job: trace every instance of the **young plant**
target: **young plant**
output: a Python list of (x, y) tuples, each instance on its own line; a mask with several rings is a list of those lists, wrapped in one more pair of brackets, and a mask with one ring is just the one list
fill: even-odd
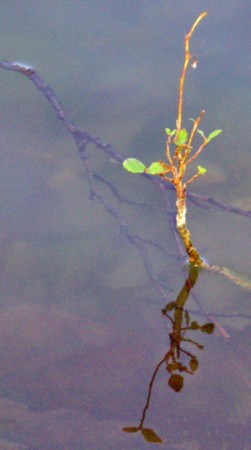
[[(192, 125), (190, 133), (184, 128), (182, 128), (183, 104), (184, 81), (189, 63), (195, 68), (197, 64), (197, 59), (190, 54), (189, 45), (192, 34), (199, 23), (208, 13), (204, 11), (197, 19), (185, 37), (184, 48), (184, 62), (181, 76), (179, 84), (178, 109), (176, 124), (175, 129), (166, 128), (166, 161), (161, 160), (152, 162), (150, 166), (146, 167), (142, 162), (134, 158), (128, 158), (123, 163), (123, 167), (128, 171), (134, 173), (146, 173), (150, 175), (157, 176), (174, 185), (176, 192), (176, 207), (177, 211), (176, 216), (176, 224), (178, 232), (182, 240), (189, 258), (189, 262), (193, 265), (200, 266), (204, 264), (197, 250), (192, 243), (191, 236), (186, 224), (186, 194), (187, 186), (206, 173), (206, 169), (198, 165), (196, 173), (189, 179), (185, 180), (186, 169), (199, 155), (205, 148), (211, 140), (220, 134), (222, 130), (216, 129), (207, 136), (199, 128), (200, 123), (206, 111), (202, 110), (196, 120), (192, 119)], [(195, 151), (192, 146), (193, 140), (197, 132), (202, 138), (202, 143)]]

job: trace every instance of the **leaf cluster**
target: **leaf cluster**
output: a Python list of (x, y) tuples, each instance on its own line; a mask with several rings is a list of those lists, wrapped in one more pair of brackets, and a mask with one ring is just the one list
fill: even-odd
[[(182, 179), (184, 175), (186, 167), (194, 160), (210, 141), (220, 134), (223, 130), (217, 129), (210, 133), (206, 137), (203, 131), (199, 129), (194, 130), (197, 126), (198, 119), (194, 122), (194, 126), (189, 137), (188, 135), (188, 131), (184, 128), (177, 132), (177, 129), (172, 130), (168, 128), (165, 129), (167, 136), (167, 155), (168, 163), (161, 160), (152, 162), (149, 167), (139, 160), (135, 158), (128, 158), (124, 160), (123, 165), (124, 169), (132, 173), (145, 173), (151, 175), (161, 176), (170, 182), (175, 183), (175, 179), (177, 178), (177, 173)], [(195, 130), (203, 138), (203, 142), (195, 153), (191, 157), (190, 155), (192, 148), (191, 144), (194, 136)], [(202, 167), (198, 165), (196, 174), (185, 183), (189, 184), (197, 178), (207, 172), (206, 168)], [(175, 150), (173, 156), (171, 156), (170, 149), (171, 142), (175, 145)], [(173, 174), (171, 178), (165, 176), (169, 173)]]

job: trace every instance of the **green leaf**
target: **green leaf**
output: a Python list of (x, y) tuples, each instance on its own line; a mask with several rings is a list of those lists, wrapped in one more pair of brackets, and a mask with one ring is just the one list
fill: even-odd
[(199, 364), (197, 359), (196, 358), (192, 358), (190, 361), (189, 365), (191, 370), (193, 371), (191, 372), (195, 372), (197, 369)]
[(175, 145), (180, 145), (185, 144), (187, 140), (188, 134), (187, 130), (185, 128), (180, 130), (177, 137), (174, 141)]
[(178, 374), (173, 374), (169, 379), (168, 383), (169, 387), (171, 387), (175, 392), (179, 392), (182, 388), (183, 387), (184, 377)]
[(163, 162), (164, 161), (155, 161), (157, 162), (153, 162), (149, 167), (145, 169), (145, 172), (151, 175), (159, 175), (164, 174), (171, 171), (171, 167)]
[(135, 173), (144, 173), (145, 169), (145, 165), (140, 161), (134, 158), (126, 158), (128, 159), (124, 160), (123, 165), (124, 169), (130, 172)]
[(145, 440), (152, 443), (163, 443), (162, 439), (151, 429), (147, 428), (143, 428), (141, 431), (143, 436), (144, 436)]
[(198, 170), (198, 172), (200, 175), (204, 175), (207, 171), (207, 169), (200, 166), (197, 166)]
[(201, 331), (206, 333), (208, 334), (212, 334), (214, 330), (215, 326), (213, 323), (207, 323), (201, 326)]
[(207, 139), (206, 138), (203, 131), (199, 129), (197, 129), (197, 133), (201, 135), (203, 138), (203, 139)]
[(217, 136), (223, 131), (219, 129), (218, 129), (216, 130), (215, 130), (208, 135), (207, 140), (210, 141)]
[(176, 130), (172, 130), (172, 132), (169, 128), (165, 128), (166, 133), (169, 137), (169, 135), (172, 136), (176, 133)]
[(124, 432), (132, 433), (140, 431), (139, 430), (139, 428), (137, 427), (126, 427), (122, 429)]

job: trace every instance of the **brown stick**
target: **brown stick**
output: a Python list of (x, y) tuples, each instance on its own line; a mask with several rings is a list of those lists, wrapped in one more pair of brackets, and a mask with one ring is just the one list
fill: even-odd
[(192, 35), (195, 29), (198, 24), (207, 14), (207, 12), (202, 12), (195, 22), (191, 28), (189, 32), (185, 37), (185, 58), (182, 73), (180, 80), (179, 90), (178, 111), (178, 115), (176, 124), (176, 128), (177, 132), (179, 132), (181, 128), (182, 124), (183, 102), (184, 81), (185, 79), (187, 68), (191, 57), (189, 49), (189, 43)]

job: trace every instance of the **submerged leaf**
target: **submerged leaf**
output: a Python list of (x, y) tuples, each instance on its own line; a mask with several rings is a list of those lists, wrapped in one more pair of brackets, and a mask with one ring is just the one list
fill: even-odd
[(166, 368), (169, 373), (171, 373), (176, 370), (178, 370), (180, 366), (178, 362), (175, 361), (173, 362), (169, 364), (168, 363)]
[(171, 387), (175, 392), (179, 392), (182, 388), (183, 387), (184, 377), (178, 374), (173, 374), (169, 379), (168, 383), (169, 387)]
[(191, 370), (193, 371), (191, 372), (195, 372), (197, 369), (199, 364), (197, 359), (196, 358), (192, 358), (190, 361), (189, 365)]
[(163, 162), (164, 161), (155, 161), (157, 162), (153, 162), (149, 167), (145, 169), (145, 172), (151, 175), (163, 175), (171, 171), (171, 167)]
[(126, 427), (122, 429), (124, 432), (132, 433), (140, 431), (139, 430), (139, 428), (137, 427)]
[(200, 328), (199, 324), (195, 321), (193, 321), (194, 322), (191, 322), (190, 327), (193, 331), (194, 330), (200, 329)]
[(177, 303), (173, 301), (171, 302), (170, 302), (166, 305), (165, 310), (167, 311), (171, 311), (175, 308), (176, 304)]
[(147, 428), (143, 428), (141, 431), (143, 436), (144, 436), (145, 440), (152, 443), (163, 443), (162, 439), (151, 429)]
[(130, 172), (135, 173), (144, 173), (145, 169), (145, 165), (140, 161), (134, 158), (126, 158), (128, 159), (124, 160), (123, 165), (124, 169)]
[(216, 129), (218, 130), (215, 130), (208, 135), (207, 140), (209, 141), (211, 140), (220, 134), (222, 131), (221, 129)]
[(207, 323), (201, 326), (201, 331), (206, 333), (208, 334), (212, 334), (214, 330), (215, 326), (213, 323)]

